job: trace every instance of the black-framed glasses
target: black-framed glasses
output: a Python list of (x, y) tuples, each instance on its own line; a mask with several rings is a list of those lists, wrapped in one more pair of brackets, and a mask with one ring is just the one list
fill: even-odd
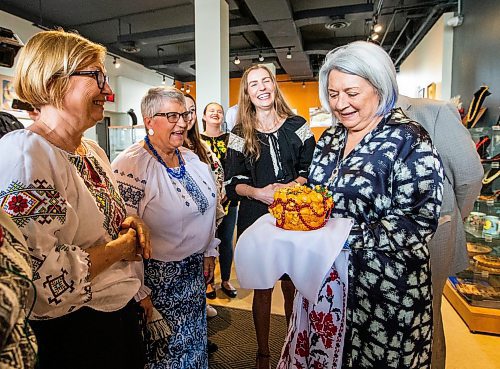
[(71, 76), (93, 76), (95, 79), (97, 83), (99, 89), (104, 89), (105, 84), (109, 82), (109, 77), (99, 70), (95, 70), (91, 71), (76, 71), (72, 73), (71, 72)]
[(162, 112), (154, 114), (153, 117), (158, 116), (166, 117), (169, 123), (177, 123), (181, 117), (181, 115), (184, 122), (189, 122), (191, 119), (192, 115), (192, 111), (187, 111), (183, 113), (173, 112), (168, 112), (162, 113)]

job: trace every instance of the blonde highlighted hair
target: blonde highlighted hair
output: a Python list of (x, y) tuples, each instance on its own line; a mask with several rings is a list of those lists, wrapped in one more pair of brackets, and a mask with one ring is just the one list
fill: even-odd
[(36, 34), (27, 42), (20, 52), (15, 72), (14, 86), (18, 98), (38, 108), (45, 105), (52, 105), (58, 108), (62, 108), (62, 102), (69, 86), (69, 78), (73, 72), (83, 69), (95, 63), (104, 64), (106, 53), (106, 47), (92, 42), (77, 34), (60, 30), (43, 31)]
[(274, 107), (276, 114), (279, 119), (288, 118), (295, 115), (285, 100), (278, 86), (276, 78), (269, 68), (262, 64), (257, 64), (246, 69), (241, 79), (240, 86), (240, 92), (238, 104), (238, 110), (235, 131), (242, 135), (245, 141), (244, 150), (245, 154), (256, 159), (260, 158), (261, 147), (258, 139), (256, 126), (258, 123), (255, 106), (251, 101), (248, 91), (248, 74), (254, 70), (262, 69), (268, 72), (275, 89), (275, 93)]

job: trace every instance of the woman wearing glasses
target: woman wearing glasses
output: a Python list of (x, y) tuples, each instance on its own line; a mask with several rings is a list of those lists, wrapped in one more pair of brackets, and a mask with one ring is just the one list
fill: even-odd
[(30, 323), (35, 333), (39, 348), (38, 356), (40, 368), (141, 368), (144, 364), (138, 306), (133, 299), (142, 284), (134, 268), (139, 259), (150, 256), (149, 231), (139, 217), (128, 217), (108, 160), (104, 152), (94, 142), (83, 138), (83, 132), (103, 119), (105, 97), (112, 93), (104, 73), (105, 47), (91, 42), (80, 36), (62, 31), (48, 31), (35, 34), (21, 51), (18, 59), (14, 85), (19, 98), (35, 107), (34, 122), (29, 128), (11, 132), (3, 137), (0, 149), (0, 201), (3, 209), (17, 225), (26, 238), (33, 266), (33, 282), (36, 289)]
[(173, 87), (156, 87), (149, 90), (141, 101), (141, 110), (147, 135), (142, 142), (134, 144), (119, 155), (112, 164), (119, 183), (120, 191), (126, 203), (128, 213), (141, 216), (151, 228), (151, 238), (154, 249), (151, 259), (144, 263), (144, 275), (143, 302), (151, 299), (152, 303), (171, 330), (171, 335), (166, 339), (150, 339), (147, 343), (147, 368), (169, 368), (198, 369), (208, 368), (206, 345), (207, 341), (205, 282), (213, 277), (214, 259), (217, 254), (216, 247), (219, 241), (215, 238), (217, 195), (217, 188), (210, 167), (201, 161), (197, 155), (183, 146), (192, 113), (186, 109), (185, 99), (182, 92)]

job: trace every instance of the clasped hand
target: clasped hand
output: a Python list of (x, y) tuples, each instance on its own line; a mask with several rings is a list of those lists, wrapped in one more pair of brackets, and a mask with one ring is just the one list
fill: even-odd
[(135, 261), (141, 260), (141, 256), (146, 259), (150, 259), (152, 248), (151, 250), (150, 232), (149, 228), (142, 219), (136, 216), (128, 216), (124, 221), (121, 226), (122, 229), (117, 240), (123, 242), (124, 250), (124, 260)]

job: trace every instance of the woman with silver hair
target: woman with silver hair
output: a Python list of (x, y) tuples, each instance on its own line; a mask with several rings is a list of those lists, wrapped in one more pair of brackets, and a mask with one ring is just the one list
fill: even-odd
[(324, 108), (333, 113), (335, 124), (325, 132), (317, 143), (308, 178), (309, 183), (327, 186), (333, 193), (335, 205), (331, 217), (351, 218), (355, 225), (348, 238), (350, 252), (348, 266), (348, 281), (340, 279), (334, 268), (326, 278), (317, 303), (301, 301), (300, 311), (295, 311), (279, 368), (304, 367), (343, 368), (430, 368), (432, 333), (432, 294), (428, 244), (438, 224), (443, 188), (443, 172), (440, 160), (427, 132), (417, 123), (405, 117), (401, 111), (393, 109), (398, 93), (395, 70), (392, 61), (382, 48), (374, 44), (360, 41), (335, 49), (328, 54), (319, 74), (320, 97)]
[[(140, 215), (151, 227), (151, 241), (155, 248), (150, 259), (144, 262), (144, 282), (137, 298), (141, 300), (147, 311), (153, 311), (150, 326), (147, 349), (147, 368), (170, 368), (199, 369), (208, 368), (207, 348), (207, 329), (205, 303), (205, 284), (213, 277), (214, 263), (218, 241), (215, 237), (215, 221), (217, 201), (217, 187), (209, 166), (200, 160), (198, 156), (183, 146), (192, 113), (186, 107), (184, 95), (174, 87), (156, 87), (149, 90), (142, 100), (141, 109), (147, 134), (143, 141), (132, 145), (118, 156), (112, 164), (128, 213)], [(171, 330), (168, 340), (156, 333), (161, 326), (153, 324), (164, 319)]]

